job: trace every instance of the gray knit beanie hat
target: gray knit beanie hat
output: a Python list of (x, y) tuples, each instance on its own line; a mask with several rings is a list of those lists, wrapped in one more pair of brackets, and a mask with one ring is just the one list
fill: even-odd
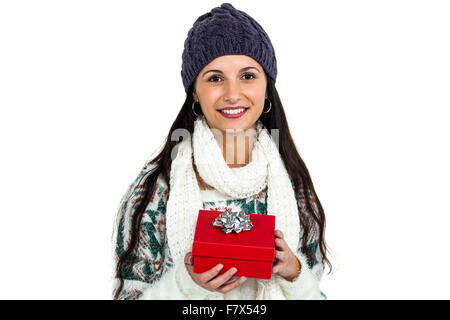
[(258, 62), (264, 69), (267, 75), (275, 81), (277, 73), (277, 62), (273, 46), (268, 36), (261, 26), (252, 18), (244, 12), (236, 9), (229, 3), (224, 3), (219, 7), (214, 8), (209, 12), (200, 16), (195, 22), (189, 31), (184, 44), (184, 50), (182, 54), (182, 66), (181, 75), (186, 94), (195, 80), (198, 74), (209, 62), (218, 57), (223, 55), (236, 54), (248, 55)]

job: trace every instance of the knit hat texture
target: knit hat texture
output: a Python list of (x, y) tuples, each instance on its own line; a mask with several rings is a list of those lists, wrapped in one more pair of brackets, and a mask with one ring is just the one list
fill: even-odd
[(182, 64), (181, 75), (186, 94), (195, 80), (199, 72), (211, 61), (220, 56), (234, 54), (250, 56), (260, 64), (264, 69), (267, 75), (275, 81), (277, 73), (277, 63), (274, 49), (269, 37), (257, 21), (244, 12), (236, 9), (229, 3), (224, 3), (219, 7), (213, 8), (211, 11), (202, 15), (195, 21), (186, 38), (182, 55)]

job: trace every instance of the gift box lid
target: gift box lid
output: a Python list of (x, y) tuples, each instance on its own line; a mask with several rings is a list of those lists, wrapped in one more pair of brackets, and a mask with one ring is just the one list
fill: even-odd
[(220, 227), (213, 226), (214, 219), (219, 216), (222, 211), (199, 210), (192, 252), (193, 256), (210, 256), (226, 258), (250, 260), (273, 261), (275, 252), (274, 234), (275, 226), (275, 216), (271, 215), (249, 214), (253, 227), (251, 230), (238, 233), (233, 232), (226, 234), (222, 231)]

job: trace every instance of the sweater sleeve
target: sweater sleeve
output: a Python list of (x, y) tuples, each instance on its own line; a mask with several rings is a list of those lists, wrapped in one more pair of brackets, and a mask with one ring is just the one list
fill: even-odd
[[(301, 246), (304, 230), (302, 224), (300, 227), (299, 244), (295, 252), (296, 256), (301, 264), (301, 269), (299, 274), (292, 282), (285, 279), (275, 274), (276, 279), (280, 286), (286, 299), (311, 300), (322, 300), (327, 299), (326, 295), (320, 290), (320, 284), (323, 274), (324, 269), (323, 258), (319, 246), (319, 238), (318, 227), (314, 222), (309, 211), (306, 206), (304, 197), (299, 197), (298, 202), (300, 220), (309, 219), (312, 225), (309, 234), (305, 251)], [(313, 200), (313, 210), (318, 210)], [(307, 259), (307, 250), (312, 259)], [(309, 196), (312, 197), (311, 193)]]
[(113, 254), (113, 274), (111, 282), (113, 290), (113, 299), (120, 285), (120, 277), (123, 281), (123, 286), (117, 298), (119, 300), (172, 299), (216, 299), (220, 298), (217, 293), (211, 292), (197, 285), (189, 275), (184, 264), (180, 265), (175, 265), (171, 257), (166, 235), (165, 218), (166, 205), (168, 198), (168, 187), (162, 175), (159, 176), (145, 211), (140, 225), (136, 249), (121, 269), (119, 278), (117, 274), (118, 260), (120, 255), (125, 251), (129, 244), (131, 236), (132, 211), (138, 206), (142, 198), (144, 180), (151, 172), (151, 168), (146, 166), (141, 171), (138, 176), (129, 187), (127, 191), (121, 200), (114, 227), (112, 243)]

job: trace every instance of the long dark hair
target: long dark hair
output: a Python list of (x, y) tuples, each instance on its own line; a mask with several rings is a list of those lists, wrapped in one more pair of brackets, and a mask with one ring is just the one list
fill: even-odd
[[(308, 261), (314, 261), (307, 247), (308, 239), (313, 231), (318, 235), (318, 246), (321, 252), (323, 261), (327, 263), (331, 271), (332, 266), (326, 255), (327, 249), (324, 236), (325, 226), (325, 214), (315, 190), (307, 168), (299, 153), (291, 136), (284, 110), (273, 80), (267, 76), (267, 84), (268, 98), (272, 104), (270, 112), (261, 114), (260, 119), (270, 134), (272, 129), (279, 129), (279, 152), (294, 186), (295, 196), (307, 207), (300, 210), (300, 222), (303, 228), (302, 250), (307, 256)], [(131, 238), (128, 247), (119, 257), (116, 269), (116, 277), (120, 279), (120, 284), (113, 298), (117, 300), (123, 287), (122, 269), (127, 262), (130, 266), (133, 262), (129, 258), (136, 248), (138, 240), (139, 229), (143, 215), (154, 190), (157, 179), (160, 173), (167, 183), (170, 198), (170, 186), (169, 181), (172, 160), (171, 155), (173, 148), (180, 141), (172, 141), (171, 137), (174, 130), (181, 128), (187, 129), (193, 135), (195, 116), (192, 111), (193, 100), (193, 84), (188, 90), (185, 102), (170, 129), (161, 152), (146, 164), (154, 167), (144, 180), (138, 184), (140, 188), (140, 196), (135, 200), (137, 204), (131, 214)], [(196, 113), (201, 113), (198, 107)]]

